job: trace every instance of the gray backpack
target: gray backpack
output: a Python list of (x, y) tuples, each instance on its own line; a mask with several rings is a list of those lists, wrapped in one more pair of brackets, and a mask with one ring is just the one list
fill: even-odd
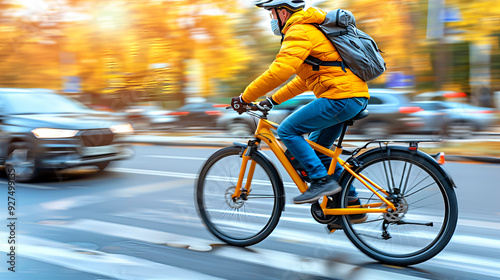
[(313, 71), (318, 71), (320, 66), (337, 66), (342, 67), (343, 72), (346, 72), (345, 68), (349, 68), (356, 75), (364, 81), (370, 81), (380, 76), (386, 69), (386, 65), (380, 51), (375, 42), (369, 35), (356, 28), (355, 18), (351, 12), (339, 9), (328, 12), (323, 23), (319, 25), (314, 25), (332, 42), (342, 59), (342, 61), (322, 61), (314, 57), (310, 56), (306, 58), (305, 63), (313, 66)]

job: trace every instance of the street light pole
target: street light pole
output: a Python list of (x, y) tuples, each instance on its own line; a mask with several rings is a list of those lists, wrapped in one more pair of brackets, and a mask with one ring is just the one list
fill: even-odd
[(441, 89), (446, 79), (447, 59), (445, 36), (445, 29), (444, 22), (442, 17), (445, 5), (445, 0), (428, 0), (427, 34), (427, 40), (435, 41), (436, 51), (436, 57), (434, 65), (435, 83), (436, 89)]

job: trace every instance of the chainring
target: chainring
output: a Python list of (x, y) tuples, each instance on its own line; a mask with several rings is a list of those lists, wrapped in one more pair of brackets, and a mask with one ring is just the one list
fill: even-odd
[[(320, 205), (321, 201), (317, 201), (311, 205), (311, 214), (314, 219), (318, 222), (322, 224), (328, 224), (332, 222), (336, 219), (337, 216), (333, 215), (325, 215), (322, 210)], [(334, 203), (330, 198), (327, 204), (327, 208), (331, 208), (333, 207)], [(328, 206), (332, 206), (332, 207), (328, 207)]]

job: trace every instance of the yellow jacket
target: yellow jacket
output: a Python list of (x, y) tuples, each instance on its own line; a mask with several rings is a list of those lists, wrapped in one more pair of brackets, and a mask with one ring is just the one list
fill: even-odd
[(281, 48), (274, 62), (270, 65), (269, 69), (251, 83), (245, 90), (242, 96), (244, 101), (251, 102), (271, 91), (289, 79), (294, 74), (298, 74), (295, 78), (277, 91), (272, 97), (276, 102), (281, 103), (305, 91), (312, 90), (317, 98), (341, 99), (353, 97), (369, 97), (367, 84), (348, 69), (346, 73), (340, 67), (332, 66), (320, 66), (319, 71), (313, 71), (312, 66), (302, 62), (310, 55), (324, 61), (341, 61), (340, 56), (333, 45), (312, 23), (319, 24), (324, 21), (326, 13), (319, 9), (310, 7), (305, 11), (301, 10), (295, 13), (289, 18), (282, 31), (285, 35)]

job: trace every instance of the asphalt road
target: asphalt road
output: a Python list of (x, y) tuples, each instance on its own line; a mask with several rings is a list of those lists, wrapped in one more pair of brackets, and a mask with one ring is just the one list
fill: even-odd
[[(228, 246), (215, 239), (202, 224), (196, 213), (193, 200), (194, 180), (203, 163), (216, 148), (149, 146), (136, 145), (134, 158), (114, 164), (103, 173), (89, 168), (70, 171), (34, 184), (16, 184), (15, 235), (16, 244), (15, 272), (9, 271), (10, 236), (8, 214), (8, 183), (6, 177), (0, 178), (0, 219), (3, 223), (0, 232), (0, 279), (241, 279), (389, 279), (494, 279), (500, 279), (500, 214), (498, 182), (500, 178), (500, 165), (451, 162), (444, 164), (455, 180), (460, 209), (459, 223), (453, 239), (443, 252), (425, 263), (405, 268), (382, 265), (365, 256), (349, 242), (341, 230), (327, 235), (323, 225), (317, 223), (310, 217), (309, 206), (291, 204), (291, 198), (300, 193), (295, 188), (286, 187), (287, 205), (277, 228), (265, 241), (245, 249)], [(290, 178), (281, 170), (283, 181), (290, 182)]]

